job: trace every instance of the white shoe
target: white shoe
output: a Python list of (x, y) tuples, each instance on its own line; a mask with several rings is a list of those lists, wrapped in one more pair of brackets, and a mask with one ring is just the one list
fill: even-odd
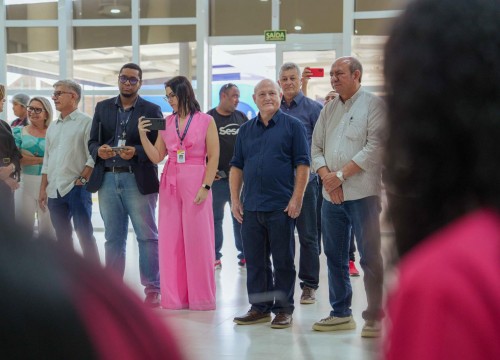
[(330, 316), (319, 321), (313, 324), (313, 330), (320, 331), (329, 331), (348, 330), (352, 330), (356, 328), (356, 324), (352, 316), (346, 317), (340, 317)]

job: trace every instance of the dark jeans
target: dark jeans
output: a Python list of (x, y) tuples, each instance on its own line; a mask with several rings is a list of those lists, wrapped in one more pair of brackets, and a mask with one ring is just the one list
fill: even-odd
[(300, 285), (301, 289), (305, 286), (315, 289), (318, 289), (320, 264), (319, 263), (319, 252), (317, 238), (317, 216), (316, 209), (318, 194), (318, 184), (316, 180), (312, 180), (308, 184), (305, 191), (301, 212), (296, 221), (296, 226), (299, 237), (300, 251), (299, 272), (298, 276), (301, 281)]
[[(100, 263), (96, 240), (93, 234), (93, 227), (91, 219), (92, 213), (92, 203), (91, 194), (81, 186), (74, 186), (72, 190), (64, 196), (57, 194), (57, 198), (48, 198), (48, 206), (50, 213), (50, 217), (55, 231), (58, 244), (70, 250), (74, 250), (72, 234), (74, 228), (79, 240), (83, 252), (83, 256), (89, 260), (99, 264)], [(73, 226), (71, 224), (71, 218), (73, 221)]]
[[(227, 202), (231, 205), (230, 197), (229, 182), (227, 177), (213, 182), (212, 187), (214, 223), (215, 237), (215, 256), (216, 260), (220, 260), (222, 256), (221, 251), (223, 244), (223, 227), (224, 209)], [(237, 257), (240, 259), (246, 258), (243, 253), (243, 248), (241, 236), (241, 224), (231, 215), (233, 226), (233, 230), (235, 242), (235, 246), (238, 251)]]
[(242, 225), (242, 236), (245, 252), (247, 271), (247, 291), (252, 309), (264, 313), (277, 313), (282, 312), (292, 314), (294, 309), (294, 290), (296, 273), (294, 263), (295, 246), (294, 237), (295, 221), (282, 210), (267, 212), (256, 212), (245, 210)]
[(381, 209), (380, 198), (376, 196), (371, 196), (362, 199), (349, 201), (337, 205), (325, 200), (322, 207), (322, 226), (324, 238), (324, 250), (327, 257), (329, 286), (329, 295), (330, 303), (333, 309), (330, 314), (331, 316), (344, 317), (351, 315), (352, 290), (350, 281), (348, 264), (349, 258), (350, 225), (352, 225), (358, 245), (360, 256), (360, 264), (364, 273), (363, 277), (367, 299), (368, 307), (363, 313), (363, 319), (368, 320), (378, 320), (382, 315), (383, 261), (382, 263), (379, 217)]
[[(317, 227), (318, 231), (317, 235), (318, 245), (319, 254), (321, 254), (321, 239), (322, 235), (321, 224), (321, 210), (323, 201), (322, 190), (322, 182), (319, 176), (317, 178), (319, 183), (318, 192), (316, 212), (317, 214)], [(354, 237), (354, 232), (351, 227), (350, 243), (349, 254), (349, 260), (355, 261), (355, 257), (356, 247)]]

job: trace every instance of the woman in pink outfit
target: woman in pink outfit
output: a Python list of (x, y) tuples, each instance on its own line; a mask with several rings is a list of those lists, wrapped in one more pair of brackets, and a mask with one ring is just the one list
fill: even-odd
[(146, 137), (151, 121), (140, 119), (138, 126), (142, 144), (147, 155), (152, 162), (159, 163), (168, 155), (168, 160), (161, 177), (159, 196), (159, 247), (161, 302), (162, 307), (168, 309), (212, 310), (216, 308), (214, 268), (214, 224), (210, 188), (216, 174), (219, 155), (219, 146), (216, 126), (212, 117), (201, 112), (190, 82), (184, 76), (177, 76), (165, 83), (166, 99), (173, 108), (174, 113), (166, 118), (166, 129), (161, 131), (154, 145)]

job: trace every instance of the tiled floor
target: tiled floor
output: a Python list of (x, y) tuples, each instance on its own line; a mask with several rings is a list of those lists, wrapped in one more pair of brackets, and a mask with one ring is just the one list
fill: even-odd
[[(188, 359), (256, 359), (337, 359), (348, 360), (352, 359), (367, 360), (377, 358), (379, 344), (377, 340), (360, 338), (360, 333), (363, 322), (360, 314), (366, 305), (362, 276), (351, 279), (354, 293), (352, 310), (357, 324), (357, 330), (328, 333), (315, 332), (311, 328), (313, 323), (329, 314), (328, 290), (326, 266), (326, 258), (321, 254), (320, 287), (318, 291), (316, 305), (299, 305), (300, 290), (297, 280), (295, 296), (296, 308), (293, 317), (293, 327), (286, 329), (271, 329), (269, 323), (246, 326), (239, 326), (233, 323), (233, 316), (245, 313), (249, 308), (246, 291), (246, 270), (237, 265), (236, 252), (231, 234), (232, 228), (229, 218), (229, 210), (227, 207), (224, 228), (226, 238), (223, 248), (223, 268), (216, 272), (217, 288), (217, 310), (204, 312), (183, 310), (179, 311), (165, 310), (154, 310), (162, 318), (177, 336)], [(142, 291), (139, 281), (137, 244), (133, 232), (129, 232), (125, 282), (142, 297)], [(95, 203), (93, 217), (101, 259), (104, 259), (104, 234), (97, 203)], [(387, 244), (388, 236), (384, 236), (383, 242)]]

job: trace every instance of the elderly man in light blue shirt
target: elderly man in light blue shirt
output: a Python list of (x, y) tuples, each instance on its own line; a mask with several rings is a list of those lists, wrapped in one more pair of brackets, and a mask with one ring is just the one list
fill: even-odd
[(65, 248), (73, 249), (71, 217), (82, 248), (84, 257), (96, 263), (100, 263), (98, 251), (91, 221), (92, 209), (92, 203), (91, 194), (85, 190), (85, 186), (93, 169), (94, 162), (89, 153), (87, 145), (89, 138), (92, 118), (77, 109), (81, 96), (81, 89), (80, 85), (71, 80), (62, 80), (55, 83), (52, 98), (60, 115), (58, 119), (50, 124), (46, 134), (46, 149), (42, 169), (42, 180), (39, 197), (39, 202), (42, 210), (48, 207), (58, 243)]
[(330, 72), (331, 84), (339, 94), (337, 98), (328, 103), (322, 111), (314, 130), (312, 144), (312, 166), (323, 181), (322, 229), (329, 274), (329, 295), (332, 309), (329, 316), (315, 323), (313, 329), (319, 331), (347, 330), (356, 328), (351, 309), (352, 291), (350, 282), (348, 265), (349, 257), (349, 228), (352, 223), (360, 255), (360, 264), (364, 273), (364, 281), (368, 307), (363, 313), (365, 324), (361, 333), (361, 337), (375, 337), (379, 336), (382, 301), (383, 266), (380, 248), (380, 227), (379, 223), (381, 182), (381, 164), (382, 140), (385, 124), (385, 108), (381, 99), (361, 88), (362, 68), (361, 63), (353, 57), (338, 58), (333, 64)]

